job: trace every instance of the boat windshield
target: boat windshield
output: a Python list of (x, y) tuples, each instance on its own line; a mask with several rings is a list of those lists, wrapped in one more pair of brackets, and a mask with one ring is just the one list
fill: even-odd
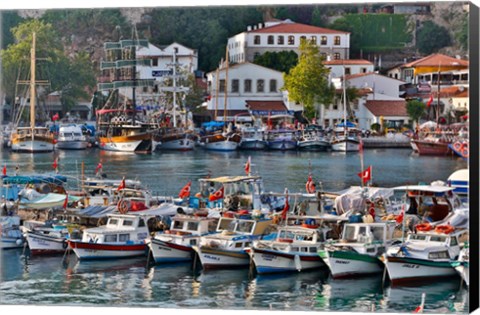
[(430, 242), (434, 242), (445, 243), (446, 239), (446, 236), (442, 236), (440, 235), (438, 236), (434, 235), (436, 236), (431, 236), (430, 238)]
[(410, 234), (408, 238), (408, 240), (422, 240), (420, 241), (426, 240), (426, 235)]
[(236, 229), (237, 232), (248, 233), (253, 233), (254, 223), (255, 222), (243, 221), (242, 222), (238, 222)]

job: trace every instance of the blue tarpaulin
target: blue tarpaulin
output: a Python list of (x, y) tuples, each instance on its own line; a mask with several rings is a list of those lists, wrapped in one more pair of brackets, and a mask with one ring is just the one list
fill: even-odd
[[(346, 125), (349, 129), (350, 128), (356, 127), (356, 125), (349, 121), (347, 121)], [(345, 126), (344, 122), (341, 123), (336, 125), (336, 127), (345, 127)]]

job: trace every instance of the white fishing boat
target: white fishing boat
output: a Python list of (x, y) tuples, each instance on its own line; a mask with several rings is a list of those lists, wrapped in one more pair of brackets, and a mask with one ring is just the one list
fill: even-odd
[(8, 249), (19, 248), (23, 247), (24, 243), (24, 239), (22, 233), (20, 229), (20, 217), (16, 216), (0, 216), (0, 249)]
[(81, 126), (76, 124), (69, 124), (65, 125), (60, 125), (59, 129), (59, 133), (57, 139), (56, 148), (60, 149), (71, 150), (83, 150), (87, 148), (89, 143), (87, 137), (83, 134), (83, 130)]
[(226, 268), (248, 267), (250, 263), (250, 257), (245, 248), (250, 247), (253, 241), (259, 238), (267, 232), (272, 220), (261, 218), (254, 219), (248, 215), (244, 218), (240, 217), (220, 217), (215, 234), (204, 236), (201, 237), (199, 245), (193, 247), (197, 254), (203, 269)]
[(200, 216), (195, 216), (177, 215), (172, 218), (170, 229), (162, 232), (157, 232), (148, 242), (149, 248), (155, 263), (164, 263), (186, 261), (191, 260), (195, 253), (192, 247), (199, 244), (200, 237), (214, 231), (215, 227), (213, 219)]
[(253, 126), (249, 127), (241, 128), (241, 141), (238, 147), (243, 150), (262, 150), (266, 149), (267, 145), (267, 141), (265, 139), (265, 127)]
[(83, 231), (83, 236), (81, 240), (68, 240), (68, 243), (80, 260), (99, 259), (106, 259), (123, 258), (146, 255), (147, 251), (146, 239), (148, 238), (149, 232), (147, 225), (143, 217), (135, 215), (108, 214), (108, 220), (106, 225), (87, 229)]
[(344, 226), (341, 239), (337, 242), (326, 245), (324, 249), (319, 249), (318, 254), (329, 268), (333, 278), (343, 278), (347, 277), (378, 273), (383, 271), (384, 267), (382, 262), (379, 258), (384, 254), (386, 249), (393, 241), (392, 239), (395, 223), (349, 223)]
[(318, 151), (327, 151), (331, 147), (330, 143), (324, 135), (321, 129), (315, 125), (310, 125), (305, 129), (300, 131), (299, 133), (297, 145), (299, 150)]
[(467, 242), (461, 250), (458, 258), (456, 261), (452, 262), (452, 265), (468, 287), (470, 285), (469, 278), (469, 246)]
[(25, 232), (25, 237), (27, 241), (30, 252), (30, 255), (40, 255), (63, 254), (68, 246), (67, 239), (74, 239), (78, 236), (80, 236), (80, 232), (73, 233), (75, 226), (73, 225), (56, 224), (51, 226), (39, 226)]
[(23, 189), (19, 194), (19, 198), (18, 202), (20, 208), (33, 209), (39, 209), (58, 208), (64, 206), (65, 201), (67, 198), (67, 203), (72, 203), (80, 200), (82, 197), (74, 196), (68, 196), (64, 194), (53, 193), (43, 194), (39, 193), (33, 189)]
[(193, 150), (195, 146), (196, 138), (195, 134), (192, 132), (186, 131), (180, 128), (175, 128), (171, 129), (162, 129), (153, 134), (153, 145), (156, 150), (167, 150), (186, 151)]
[(22, 117), (22, 110), (18, 111), (18, 115), (15, 119), (15, 127), (11, 134), (11, 150), (15, 152), (37, 153), (42, 152), (52, 152), (54, 149), (54, 135), (48, 128), (36, 125), (36, 101), (37, 97), (36, 90), (36, 35), (35, 31), (32, 35), (32, 44), (30, 60), (30, 80), (28, 81), (30, 93), (30, 127), (19, 127), (20, 121)]
[(293, 150), (297, 148), (297, 142), (296, 131), (292, 129), (293, 130), (287, 129), (281, 129), (277, 130), (270, 130), (266, 131), (267, 145), (268, 149), (273, 150), (283, 150), (281, 151), (289, 150)]
[(456, 259), (459, 255), (461, 250), (461, 246), (468, 238), (468, 229), (456, 229), (450, 225), (433, 225), (429, 223), (423, 223), (416, 226), (416, 233), (412, 232), (409, 233), (405, 242), (390, 247), (385, 254), (383, 259), (390, 279), (393, 284), (416, 282), (424, 280), (437, 279), (441, 277), (448, 277), (457, 275), (457, 273), (452, 265), (452, 260)]
[(325, 266), (323, 260), (318, 256), (317, 251), (322, 248), (326, 238), (326, 233), (329, 229), (325, 228), (321, 228), (314, 223), (297, 226), (286, 226), (280, 227), (274, 240), (260, 240), (254, 241), (252, 246), (247, 250), (254, 264), (258, 274), (308, 270)]

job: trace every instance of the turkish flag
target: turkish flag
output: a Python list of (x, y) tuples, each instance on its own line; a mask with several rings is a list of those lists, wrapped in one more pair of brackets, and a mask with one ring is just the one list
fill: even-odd
[(223, 186), (220, 188), (214, 193), (209, 196), (209, 201), (215, 201), (223, 198), (224, 196), (224, 186)]
[(52, 121), (55, 121), (59, 119), (59, 115), (57, 112), (56, 114), (52, 116)]
[(66, 209), (68, 204), (68, 195), (66, 195), (63, 206), (64, 209)]
[(250, 165), (251, 167), (250, 159), (251, 161), (250, 157), (249, 157), (245, 165), (245, 171), (247, 176), (250, 175), (250, 169), (251, 171)]
[(288, 191), (285, 198), (285, 204), (283, 209), (281, 213), (281, 215), (282, 219), (286, 219), (286, 215), (289, 210), (290, 206), (289, 208), (288, 195)]
[(95, 174), (96, 174), (100, 171), (99, 170), (103, 168), (103, 166), (101, 162), (99, 162), (95, 170)]
[(362, 180), (364, 184), (371, 180), (371, 167), (370, 165), (367, 169), (359, 173), (358, 174), (358, 175)]
[(430, 98), (427, 103), (427, 107), (431, 107), (430, 106), (433, 101), (433, 93), (432, 95), (431, 93)]
[(7, 169), (5, 164), (2, 171), (3, 176), (6, 176), (7, 174)]
[(182, 198), (182, 199), (190, 196), (191, 186), (191, 181), (189, 181), (181, 190), (178, 196), (180, 197), (178, 198)]
[(52, 166), (56, 171), (58, 167), (58, 165), (57, 158), (56, 158), (53, 163)]
[(120, 184), (117, 189), (117, 191), (119, 191), (126, 188), (126, 185), (125, 178), (124, 176)]

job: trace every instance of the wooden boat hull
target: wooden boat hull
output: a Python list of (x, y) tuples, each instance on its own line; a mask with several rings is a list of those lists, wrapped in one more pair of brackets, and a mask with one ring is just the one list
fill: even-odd
[(34, 135), (33, 138), (29, 135), (27, 136), (13, 136), (11, 143), (11, 150), (15, 152), (24, 153), (35, 153), (52, 152), (54, 149), (54, 140), (53, 136), (49, 137), (50, 136), (38, 135)]
[[(186, 261), (190, 261), (195, 253), (192, 247), (184, 245), (176, 244), (172, 242), (163, 241), (158, 239), (152, 239), (148, 244), (151, 252), (154, 259), (155, 263), (165, 263)], [(196, 240), (195, 243), (199, 242), (198, 241), (199, 237), (191, 237), (190, 240)]]
[(161, 136), (155, 136), (153, 139), (153, 146), (155, 150), (171, 150), (186, 151), (193, 150), (195, 146), (195, 136), (190, 133), (184, 133), (180, 134)]
[(334, 141), (331, 143), (331, 147), (332, 151), (347, 152), (358, 152), (359, 150), (359, 143), (358, 141), (348, 140), (340, 140), (338, 141)]
[(193, 248), (196, 252), (202, 265), (203, 269), (209, 269), (232, 268), (239, 268), (248, 267), (250, 263), (250, 258), (247, 252), (243, 251), (236, 251), (226, 250), (214, 248), (203, 246), (199, 247), (194, 245)]
[(207, 136), (202, 139), (204, 144), (204, 148), (208, 150), (221, 151), (236, 151), (241, 141), (241, 136), (237, 134), (228, 135), (218, 134)]
[(425, 280), (441, 277), (447, 277), (456, 276), (457, 274), (450, 262), (446, 261), (430, 261), (421, 259), (402, 257), (387, 256), (384, 262), (390, 279), (393, 285), (395, 284)]
[(450, 151), (449, 146), (448, 148), (448, 143), (439, 142), (427, 141), (417, 140), (413, 140), (413, 142), (417, 146), (417, 150), (419, 155), (436, 155), (440, 156), (447, 155)]
[(30, 250), (31, 255), (50, 254), (63, 254), (67, 248), (68, 244), (65, 238), (59, 237), (54, 237), (46, 235), (43, 235), (32, 232), (27, 232), (26, 235), (27, 242)]
[(302, 253), (297, 255), (279, 251), (267, 249), (260, 249), (253, 247), (250, 250), (250, 255), (256, 267), (257, 273), (262, 274), (270, 273), (303, 271), (304, 270), (319, 268), (325, 265), (322, 259), (319, 257), (317, 253)]
[(142, 256), (146, 255), (147, 251), (147, 246), (145, 243), (137, 244), (115, 244), (93, 243), (86, 242), (74, 241), (69, 240), (68, 243), (75, 253), (80, 260), (110, 259), (126, 258), (138, 256)]
[(320, 250), (318, 254), (329, 268), (333, 278), (344, 278), (379, 273), (383, 271), (384, 267), (380, 260), (376, 257), (349, 251), (327, 250)]
[(152, 142), (151, 135), (147, 133), (142, 133), (144, 134), (140, 134), (129, 136), (107, 137), (99, 137), (99, 146), (101, 149), (109, 151), (126, 152), (150, 153), (152, 150)]

